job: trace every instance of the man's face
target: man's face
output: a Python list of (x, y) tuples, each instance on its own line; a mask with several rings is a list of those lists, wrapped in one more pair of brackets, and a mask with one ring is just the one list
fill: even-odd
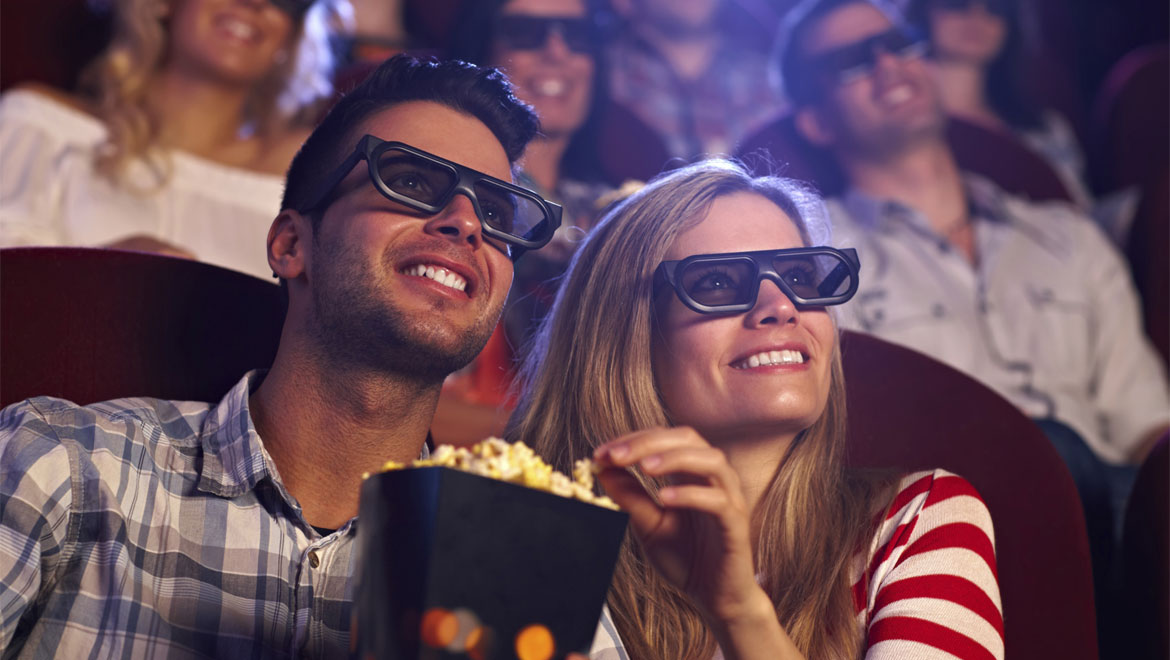
[[(366, 163), (362, 160), (335, 189), (336, 198), (325, 211), (308, 255), (306, 268), (311, 295), (310, 327), (332, 358), (427, 379), (439, 379), (468, 363), (486, 343), (500, 314), (512, 280), (512, 262), (499, 246), (486, 242), (470, 199), (458, 193), (441, 212), (428, 216), (395, 203), (378, 192), (370, 182)], [(399, 141), (498, 178), (511, 181), (510, 163), (501, 144), (483, 122), (439, 104), (419, 101), (399, 104), (373, 115), (354, 128), (347, 139), (356, 142), (367, 133), (388, 141)]]
[[(882, 45), (858, 49), (858, 45), (871, 39), (898, 34), (889, 18), (874, 6), (863, 1), (839, 7), (814, 23), (800, 44), (804, 62), (810, 63), (819, 79), (820, 101), (808, 110), (816, 114), (825, 132), (820, 142), (841, 152), (878, 157), (903, 149), (917, 140), (941, 138), (944, 122), (944, 114), (920, 48), (888, 48)], [(847, 69), (843, 65), (855, 60), (859, 51), (873, 54), (868, 64)]]

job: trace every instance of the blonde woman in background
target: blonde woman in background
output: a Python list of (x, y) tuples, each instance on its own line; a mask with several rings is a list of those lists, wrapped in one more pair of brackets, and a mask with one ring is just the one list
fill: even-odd
[(661, 177), (611, 212), (592, 232), (575, 256), (554, 305), (523, 368), (520, 402), (509, 425), (509, 436), (532, 444), (561, 470), (586, 456), (601, 463), (600, 484), (631, 516), (631, 533), (622, 551), (592, 657), (596, 660), (624, 657), (663, 660), (727, 658), (1003, 658), (1003, 631), (990, 516), (975, 490), (962, 478), (939, 470), (900, 476), (853, 472), (844, 468), (845, 398), (837, 329), (828, 308), (848, 300), (858, 285), (856, 253), (821, 247), (828, 242), (817, 199), (793, 182), (773, 177), (753, 178), (734, 163), (710, 160)]
[(262, 248), (271, 219), (279, 210), (283, 174), (332, 90), (331, 30), (347, 22), (348, 6), (343, 0), (118, 0), (114, 8), (114, 35), (109, 46), (85, 71), (80, 95), (37, 86), (18, 87), (0, 100), (0, 245), (77, 245), (141, 250), (199, 259), (264, 277), (270, 274)]

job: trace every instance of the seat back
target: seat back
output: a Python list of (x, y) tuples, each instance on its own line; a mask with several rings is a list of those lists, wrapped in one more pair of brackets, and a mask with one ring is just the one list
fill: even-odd
[(217, 402), (247, 370), (272, 364), (284, 319), (280, 287), (249, 275), (198, 262), (138, 252), (79, 248), (11, 248), (0, 250), (0, 406), (33, 396), (52, 395), (84, 404), (121, 397), (140, 396)]
[(1170, 434), (1165, 434), (1160, 440), (1143, 463), (1135, 482), (1125, 515), (1123, 543), (1124, 577), (1124, 597), (1119, 600), (1128, 628), (1122, 638), (1127, 646), (1124, 650), (1126, 658), (1151, 660), (1170, 657), (1170, 529)]
[(1094, 659), (1098, 657), (1093, 588), (1088, 542), (1079, 497), (1067, 469), (1041, 430), (1005, 399), (973, 379), (925, 355), (866, 334), (845, 332), (841, 338), (847, 391), (849, 463), (861, 467), (897, 468), (904, 471), (943, 468), (965, 477), (981, 493), (993, 518), (1008, 660), (1030, 658)]

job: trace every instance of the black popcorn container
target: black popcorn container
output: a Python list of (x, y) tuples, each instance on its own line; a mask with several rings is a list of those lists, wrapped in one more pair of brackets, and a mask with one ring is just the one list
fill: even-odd
[(372, 475), (363, 482), (358, 523), (358, 562), (351, 649), (359, 660), (471, 659), (476, 660), (550, 660), (574, 652), (587, 653), (594, 636), (628, 518), (625, 513), (522, 486), (443, 467), (424, 467), (393, 470)]

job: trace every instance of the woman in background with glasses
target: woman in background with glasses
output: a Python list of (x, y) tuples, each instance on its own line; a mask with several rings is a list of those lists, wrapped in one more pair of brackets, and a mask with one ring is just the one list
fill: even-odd
[(602, 8), (593, 0), (484, 0), (467, 4), (453, 33), (450, 57), (501, 68), (512, 81), (517, 97), (533, 106), (541, 121), (541, 134), (528, 145), (517, 182), (564, 206), (563, 224), (551, 244), (517, 261), (512, 291), (500, 327), (479, 359), (447, 380), (432, 431), (437, 442), (466, 444), (501, 432), (510, 408), (509, 392), (513, 359), (525, 352), (535, 323), (547, 313), (557, 282), (574, 250), (598, 217), (601, 200), (613, 190), (602, 174), (597, 124), (604, 91), (600, 50)]
[(631, 534), (622, 550), (593, 658), (614, 658), (618, 647), (637, 659), (929, 657), (1003, 658), (1003, 632), (990, 517), (976, 491), (962, 478), (939, 470), (902, 476), (855, 472), (844, 468), (845, 396), (837, 329), (829, 306), (847, 301), (857, 287), (857, 260), (852, 251), (815, 248), (828, 242), (819, 200), (792, 181), (771, 177), (753, 178), (736, 164), (709, 160), (658, 178), (607, 215), (581, 246), (521, 373), (522, 394), (507, 435), (533, 445), (559, 469), (571, 468), (575, 460), (591, 456), (601, 465), (600, 484), (631, 516)]
[(323, 102), (332, 92), (330, 34), (348, 16), (346, 0), (121, 0), (114, 6), (114, 35), (108, 47), (85, 71), (80, 95), (32, 86), (14, 90), (0, 99), (0, 167), (6, 174), (0, 181), (0, 245), (74, 245), (134, 249), (194, 258), (265, 277), (270, 273), (262, 249), (271, 220), (279, 210), (283, 173), (314, 122)]
[(1116, 241), (1125, 235), (1136, 208), (1137, 198), (1135, 191), (1120, 191), (1095, 200), (1088, 184), (1084, 151), (1069, 121), (1055, 109), (1038, 106), (1038, 99), (1031, 98), (1025, 81), (1028, 74), (1027, 54), (1040, 49), (1029, 45), (1025, 7), (1017, 0), (910, 0), (906, 17), (929, 37), (934, 75), (946, 113), (988, 128), (1014, 134), (1050, 164), (1078, 206), (1096, 219)]

